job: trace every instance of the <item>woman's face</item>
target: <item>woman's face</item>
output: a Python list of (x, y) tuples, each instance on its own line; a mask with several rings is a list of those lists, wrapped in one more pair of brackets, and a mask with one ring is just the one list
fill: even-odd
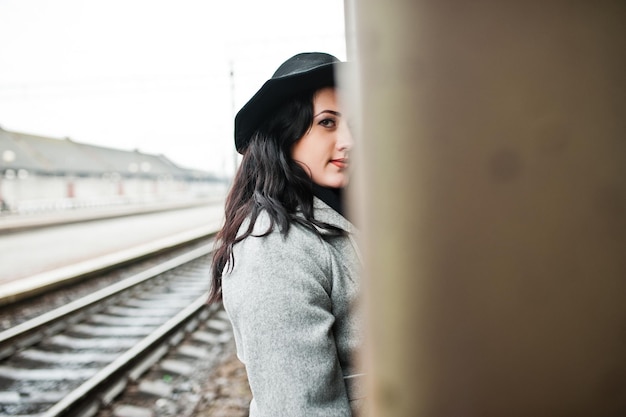
[(313, 101), (313, 121), (311, 129), (299, 140), (295, 143), (292, 149), (292, 158), (303, 166), (315, 183), (325, 187), (340, 188), (348, 185), (349, 152), (353, 145), (353, 140), (344, 115), (340, 112), (337, 94), (335, 88), (329, 87), (319, 90), (315, 95)]

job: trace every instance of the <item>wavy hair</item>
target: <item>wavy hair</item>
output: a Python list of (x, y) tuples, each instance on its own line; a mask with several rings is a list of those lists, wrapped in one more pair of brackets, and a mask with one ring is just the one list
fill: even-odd
[[(255, 223), (260, 213), (264, 211), (270, 216), (270, 226), (263, 234), (254, 236), (264, 236), (270, 233), (277, 227), (282, 234), (286, 235), (292, 223), (300, 224), (320, 236), (319, 228), (333, 235), (339, 235), (343, 233), (339, 228), (316, 220), (313, 216), (313, 181), (302, 166), (291, 158), (291, 152), (294, 144), (311, 129), (313, 121), (313, 100), (318, 90), (311, 90), (300, 94), (285, 102), (262, 123), (252, 136), (251, 140), (244, 152), (242, 160), (226, 199), (225, 210), (225, 224), (217, 235), (216, 246), (213, 256), (211, 274), (211, 286), (208, 303), (220, 301), (222, 297), (221, 286), (223, 272), (232, 270), (235, 262), (233, 251), (234, 245), (252, 235)], [(245, 231), (239, 231), (245, 219), (251, 220)]]

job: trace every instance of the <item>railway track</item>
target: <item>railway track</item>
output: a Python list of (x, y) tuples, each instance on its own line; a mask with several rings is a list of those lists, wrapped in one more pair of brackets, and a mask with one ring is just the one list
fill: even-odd
[[(232, 335), (229, 322), (222, 309), (215, 305), (210, 307), (205, 304), (212, 246), (209, 242), (133, 275), (121, 281), (8, 329), (0, 333), (0, 416), (94, 416), (122, 393), (129, 384), (138, 382), (152, 367), (159, 366), (170, 374), (184, 374), (192, 369), (194, 361), (214, 355), (217, 347), (229, 341)], [(142, 382), (144, 391), (167, 392), (167, 381), (159, 380)], [(177, 358), (191, 359), (186, 362)]]

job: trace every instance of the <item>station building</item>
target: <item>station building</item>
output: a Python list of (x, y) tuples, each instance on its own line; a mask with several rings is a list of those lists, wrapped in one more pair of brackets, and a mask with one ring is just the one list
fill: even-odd
[(67, 138), (61, 139), (8, 131), (0, 128), (0, 213), (24, 213), (85, 207), (182, 201), (209, 198), (225, 194), (228, 181), (206, 172), (180, 167), (163, 155), (146, 154), (137, 150), (128, 151), (80, 143)]

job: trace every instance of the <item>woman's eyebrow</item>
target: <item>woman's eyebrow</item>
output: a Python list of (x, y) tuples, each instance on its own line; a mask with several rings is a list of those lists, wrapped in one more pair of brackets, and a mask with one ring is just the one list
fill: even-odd
[(317, 114), (313, 116), (316, 117), (320, 115), (325, 113), (329, 113), (336, 116), (341, 117), (342, 115), (340, 112), (331, 110), (324, 110), (320, 112)]

